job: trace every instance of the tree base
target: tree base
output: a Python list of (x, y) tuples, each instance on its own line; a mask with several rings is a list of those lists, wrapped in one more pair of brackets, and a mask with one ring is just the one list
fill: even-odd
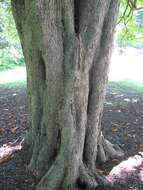
[[(53, 164), (49, 169), (45, 175), (41, 178), (36, 187), (36, 190), (49, 190), (47, 189), (53, 190), (57, 189), (66, 190), (98, 190), (102, 189), (102, 190), (106, 189), (106, 190), (110, 189), (111, 190), (113, 189), (112, 185), (105, 176), (101, 173), (95, 168), (89, 168), (83, 163), (77, 163), (73, 162), (74, 166), (68, 167), (65, 162), (62, 156), (59, 154), (56, 160)], [(107, 140), (105, 139), (103, 135), (100, 136), (98, 151), (98, 161), (103, 162), (105, 162), (110, 159), (117, 158), (124, 156), (124, 154), (120, 147), (114, 145)], [(80, 169), (77, 169), (77, 173), (75, 175), (71, 168), (75, 168), (75, 167)]]
[[(79, 170), (79, 177), (75, 182), (75, 184), (67, 186), (65, 186), (66, 182), (65, 181), (65, 176), (61, 175), (61, 178), (56, 178), (50, 179), (52, 181), (47, 181), (49, 180), (50, 176), (48, 176), (50, 172), (49, 171), (45, 177), (44, 175), (44, 177), (37, 186), (36, 189), (37, 190), (53, 190), (57, 189), (64, 190), (106, 190), (112, 190), (112, 186), (108, 180), (102, 175), (96, 172), (94, 172), (90, 170), (84, 166), (81, 166)], [(50, 185), (50, 189), (49, 187)]]

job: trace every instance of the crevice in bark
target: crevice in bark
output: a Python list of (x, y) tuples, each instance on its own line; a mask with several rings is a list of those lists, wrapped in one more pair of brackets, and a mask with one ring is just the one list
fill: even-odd
[(55, 161), (57, 157), (60, 152), (61, 140), (61, 130), (59, 129), (57, 133), (57, 138), (56, 139), (57, 143), (56, 141), (56, 146), (54, 147), (53, 154), (51, 160), (52, 158), (52, 162), (54, 162)]
[(41, 73), (40, 79), (42, 80), (42, 84), (45, 84), (46, 82), (46, 65), (44, 59), (42, 55), (42, 53), (40, 50), (39, 63), (39, 73)]
[(78, 36), (79, 33), (79, 13), (80, 9), (79, 11), (80, 0), (74, 0), (74, 18), (75, 24), (74, 22), (75, 26), (75, 31)]

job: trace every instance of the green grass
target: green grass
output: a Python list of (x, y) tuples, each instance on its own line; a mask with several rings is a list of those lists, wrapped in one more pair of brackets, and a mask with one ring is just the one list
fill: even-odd
[[(15, 64), (1, 64), (0, 67), (0, 72), (12, 70), (19, 68), (20, 66)], [(22, 67), (23, 66), (21, 66), (21, 67)]]
[[(7, 89), (16, 88), (21, 88), (26, 87), (26, 72), (25, 67), (17, 67), (16, 69), (12, 70), (4, 71), (0, 72), (0, 88), (9, 88)], [(143, 94), (143, 83), (139, 82), (132, 81), (130, 80), (121, 80), (119, 81), (110, 81), (109, 83), (109, 87), (111, 87), (111, 89), (116, 91), (120, 91)]]
[(6, 71), (15, 69), (21, 66), (24, 66), (25, 65), (23, 55), (22, 57), (22, 53), (18, 52), (18, 50), (13, 47), (14, 48), (8, 48), (0, 49), (0, 72), (2, 71)]
[(4, 89), (2, 90), (7, 89), (18, 89), (25, 88), (26, 86), (26, 72), (25, 67), (16, 67), (16, 68), (12, 70), (2, 71), (0, 73), (0, 88)]
[(8, 83), (6, 83), (0, 84), (0, 88), (7, 89), (12, 89), (16, 88), (17, 89), (22, 88), (26, 88), (26, 81), (22, 80), (24, 81), (19, 81)]
[(21, 82), (19, 83), (23, 82), (22, 83), (26, 81), (26, 71), (25, 67), (17, 67), (16, 69), (12, 70), (4, 71), (0, 72), (0, 85), (7, 84), (8, 82), (8, 84), (12, 83), (10, 84), (14, 83), (14, 84), (18, 82), (18, 83)]
[[(113, 89), (115, 89), (115, 91), (119, 91), (117, 90), (122, 91), (130, 92), (132, 93), (143, 94), (143, 83), (139, 83), (131, 81), (119, 81), (115, 82), (113, 81), (111, 82), (110, 80), (109, 84), (109, 88), (110, 87)], [(24, 80), (19, 81), (11, 82), (0, 84), (0, 88), (6, 88), (10, 89), (15, 88), (26, 88), (26, 81)]]
[(143, 83), (132, 81), (124, 80), (120, 80), (122, 81), (111, 81), (109, 82), (109, 86), (117, 90), (121, 91), (125, 91), (135, 93), (143, 94)]

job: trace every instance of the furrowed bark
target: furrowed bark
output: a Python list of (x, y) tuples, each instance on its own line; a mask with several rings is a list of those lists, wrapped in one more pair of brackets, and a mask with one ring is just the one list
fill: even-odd
[(80, 185), (84, 184), (89, 189), (95, 188), (100, 182), (105, 184), (105, 179), (97, 174), (95, 164), (98, 147), (106, 157), (105, 152), (102, 145), (104, 144), (100, 137), (101, 132), (101, 128), (100, 124), (104, 101), (111, 47), (118, 9), (118, 0), (88, 0), (90, 1), (82, 0), (77, 2), (77, 0), (38, 0), (34, 1), (22, 0), (12, 0), (12, 7), (14, 16), (21, 41), (25, 58), (28, 78), (27, 82), (30, 108), (32, 116), (32, 128), (31, 132), (32, 146), (32, 156), (29, 167), (35, 174), (37, 178), (36, 190), (68, 190), (75, 190), (80, 189)]
[(95, 167), (95, 163), (97, 156), (97, 151), (98, 145), (99, 140), (101, 132), (101, 118), (103, 110), (103, 106), (105, 98), (107, 81), (108, 81), (108, 73), (111, 54), (112, 48), (113, 39), (116, 22), (119, 5), (118, 0), (112, 0), (108, 9), (108, 13), (105, 13), (103, 26), (101, 26), (102, 28), (102, 33), (100, 37), (100, 40), (98, 44), (98, 47), (94, 55), (94, 58), (92, 66), (90, 72), (90, 89), (88, 103), (88, 117), (86, 134), (85, 147), (84, 155), (86, 163), (93, 168)]

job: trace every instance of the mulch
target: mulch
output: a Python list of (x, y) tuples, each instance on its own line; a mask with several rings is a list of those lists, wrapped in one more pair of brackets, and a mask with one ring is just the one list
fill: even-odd
[[(120, 170), (118, 174), (112, 173), (112, 177), (110, 170), (116, 165), (123, 167), (119, 163), (123, 160), (126, 160), (125, 166), (129, 162), (128, 158), (131, 157), (137, 161), (140, 159), (142, 160), (141, 154), (136, 158), (133, 156), (138, 154), (138, 152), (143, 152), (143, 95), (133, 92), (121, 89), (115, 88), (109, 86), (107, 93), (106, 102), (104, 108), (103, 120), (102, 121), (103, 132), (107, 139), (113, 143), (117, 144), (124, 150), (125, 154), (124, 158), (121, 160), (117, 159), (112, 160), (100, 166), (101, 172), (102, 170), (104, 174), (113, 179), (114, 178), (113, 183), (114, 189), (121, 190), (143, 190), (143, 162), (140, 160), (140, 165), (135, 166), (131, 164), (129, 167), (132, 168), (129, 173), (128, 169)], [(30, 117), (28, 109), (27, 102), (26, 89), (22, 87), (17, 89), (11, 88), (12, 89), (0, 87), (0, 145), (12, 143), (15, 141), (20, 141), (24, 136), (26, 132), (30, 126)], [(29, 153), (26, 147), (20, 151), (14, 154), (10, 160), (0, 165), (0, 190), (30, 190), (34, 189), (34, 179), (32, 174), (28, 171), (27, 167), (29, 159)], [(121, 178), (123, 172), (126, 177)]]
[[(30, 125), (30, 117), (28, 112), (27, 99), (26, 92), (25, 88), (14, 89), (0, 88), (0, 147), (4, 144), (9, 144), (22, 139), (28, 129)], [(0, 165), (0, 190), (32, 190), (34, 185), (33, 182), (34, 182), (32, 174), (28, 171), (27, 166), (29, 161), (28, 150), (25, 148), (19, 152), (13, 155), (12, 159)]]

